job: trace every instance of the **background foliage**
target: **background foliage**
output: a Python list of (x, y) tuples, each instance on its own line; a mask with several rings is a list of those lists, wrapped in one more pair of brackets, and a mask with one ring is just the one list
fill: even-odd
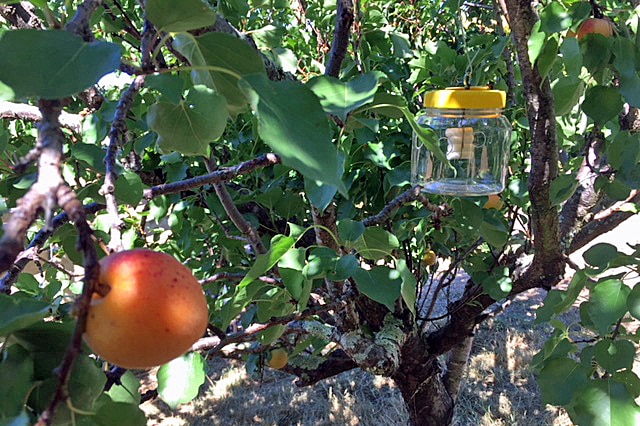
[[(353, 26), (339, 77), (325, 74), (339, 13), (333, 2), (237, 1), (203, 2), (166, 0), (85, 2), (59, 1), (23, 3), (37, 21), (30, 29), (17, 29), (6, 13), (14, 2), (4, 1), (0, 46), (0, 96), (3, 108), (63, 98), (64, 111), (76, 119), (75, 126), (65, 124), (60, 176), (85, 207), (100, 258), (111, 251), (144, 247), (173, 254), (201, 279), (209, 302), (211, 327), (223, 334), (206, 336), (196, 351), (160, 368), (157, 392), (172, 408), (195, 397), (206, 376), (206, 356), (242, 358), (251, 372), (259, 375), (271, 347), (284, 347), (289, 352), (289, 372), (297, 375), (329, 358), (336, 346), (347, 352), (359, 367), (393, 376), (388, 367), (361, 362), (328, 313), (344, 314), (345, 299), (383, 314), (357, 323), (357, 338), (404, 340), (388, 333), (423, 334), (441, 326), (427, 295), (444, 299), (456, 273), (464, 268), (479, 293), (499, 302), (510, 296), (524, 259), (535, 252), (534, 215), (558, 216), (561, 255), (569, 254), (637, 210), (637, 190), (640, 185), (637, 109), (640, 105), (638, 10), (626, 2), (540, 1), (539, 19), (525, 40), (526, 54), (550, 92), (555, 117), (557, 176), (550, 176), (547, 211), (533, 204), (528, 184), (532, 168), (531, 145), (541, 144), (528, 114), (540, 106), (531, 103), (522, 69), (518, 40), (497, 2), (356, 2)], [(585, 253), (586, 267), (576, 271), (567, 289), (552, 288), (536, 317), (556, 329), (534, 362), (545, 403), (564, 406), (576, 424), (635, 424), (639, 415), (640, 379), (632, 370), (640, 335), (627, 323), (640, 318), (640, 291), (631, 284), (637, 276), (640, 247), (625, 255), (609, 244), (596, 244)], [(43, 202), (44, 215), (28, 225), (28, 246), (0, 283), (0, 424), (29, 424), (52, 409), (50, 402), (59, 388), (57, 370), (74, 336), (74, 301), (82, 291), (86, 251), (76, 244), (83, 230), (68, 223), (70, 215)], [(420, 195), (410, 182), (411, 140), (422, 94), (429, 89), (463, 85), (489, 85), (508, 92), (507, 116), (513, 125), (509, 181), (498, 209), (485, 208), (487, 197), (459, 198)], [(135, 374), (105, 367), (85, 347), (69, 371), (68, 400), (56, 408), (53, 424), (144, 424)], [(4, 223), (11, 223), (8, 213), (37, 188), (44, 171), (28, 160), (32, 149), (44, 143), (32, 118), (17, 115), (0, 126), (0, 206)], [(615, 23), (616, 36), (589, 35), (582, 40), (570, 35), (587, 19), (603, 13)], [(558, 318), (586, 293), (578, 323), (566, 324)], [(100, 78), (111, 72), (128, 78), (123, 86), (108, 84)], [(463, 298), (449, 305), (452, 318), (457, 307), (474, 302)], [(437, 252), (437, 264), (426, 265), (425, 254)], [(74, 20), (90, 7), (86, 22)], [(471, 328), (483, 318), (467, 318)], [(543, 279), (532, 286), (551, 288)], [(11, 238), (6, 224), (2, 243)]]

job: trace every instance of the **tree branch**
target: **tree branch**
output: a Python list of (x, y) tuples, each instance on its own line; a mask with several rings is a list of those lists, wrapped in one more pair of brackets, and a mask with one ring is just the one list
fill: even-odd
[(559, 218), (555, 207), (551, 202), (550, 189), (552, 181), (558, 176), (558, 148), (555, 122), (554, 99), (548, 78), (543, 79), (538, 70), (529, 60), (528, 41), (534, 24), (538, 19), (533, 4), (527, 0), (505, 0), (507, 9), (505, 15), (508, 16), (522, 76), (532, 139), (531, 146), (531, 171), (529, 177), (528, 186), (531, 202), (531, 219), (534, 238), (534, 264), (540, 264), (539, 272), (560, 278), (564, 271), (564, 263), (560, 241)]
[(232, 167), (223, 168), (204, 175), (172, 183), (159, 185), (146, 189), (143, 194), (145, 199), (151, 199), (163, 195), (175, 193), (217, 183), (228, 182), (239, 176), (247, 174), (262, 168), (281, 163), (281, 159), (276, 154), (268, 153), (251, 160), (244, 162)]
[(394, 212), (402, 206), (417, 200), (422, 196), (422, 188), (420, 185), (416, 185), (395, 198), (390, 202), (377, 214), (367, 218), (362, 221), (365, 226), (373, 226), (383, 224), (389, 220)]
[(341, 67), (347, 51), (349, 44), (351, 29), (354, 19), (354, 8), (352, 0), (337, 0), (337, 18), (333, 41), (328, 63), (325, 70), (325, 75), (332, 76), (337, 78), (339, 76)]
[(349, 371), (358, 367), (357, 363), (347, 356), (343, 350), (337, 349), (330, 353), (328, 357), (313, 370), (295, 366), (287, 365), (283, 370), (288, 373), (298, 377), (294, 383), (299, 387), (310, 386), (315, 384), (322, 380), (335, 376), (344, 372)]
[(12, 215), (3, 228), (4, 234), (0, 240), (0, 272), (4, 272), (9, 268), (23, 248), (23, 244), (27, 229), (35, 220), (39, 211), (44, 210), (48, 229), (51, 225), (51, 214), (57, 203), (57, 193), (59, 188), (65, 185), (61, 175), (62, 159), (63, 161), (62, 146), (65, 137), (59, 127), (58, 118), (63, 105), (58, 101), (48, 101), (40, 100), (40, 110), (43, 118), (38, 127), (39, 131), (36, 146), (36, 150), (38, 157), (38, 178), (28, 191), (17, 203), (16, 208), (12, 210)]
[(119, 150), (123, 145), (127, 129), (126, 121), (127, 115), (132, 106), (136, 96), (144, 85), (145, 75), (138, 75), (123, 94), (117, 105), (116, 110), (109, 134), (110, 139), (105, 157), (106, 173), (100, 192), (105, 198), (111, 225), (111, 240), (109, 244), (110, 249), (114, 251), (121, 249), (121, 230), (123, 223), (119, 215), (117, 201), (115, 195), (115, 186), (118, 176), (116, 164), (116, 157)]
[[(38, 122), (42, 120), (42, 116), (39, 109), (35, 106), (25, 104), (21, 104), (4, 101), (0, 101), (0, 118), (14, 120), (21, 120), (34, 122)], [(61, 111), (59, 121), (61, 126), (70, 130), (76, 135), (80, 135), (82, 131), (82, 116)]]
[(95, 12), (102, 3), (102, 0), (86, 0), (78, 6), (75, 16), (67, 24), (65, 28), (66, 30), (79, 36), (86, 42), (92, 42), (96, 40), (90, 28), (90, 20)]
[[(42, 229), (38, 232), (24, 251), (17, 256), (17, 260), (11, 266), (6, 274), (0, 281), (0, 293), (8, 293), (13, 285), (17, 280), (19, 275), (31, 259), (30, 253), (42, 246), (49, 237), (61, 226), (69, 222), (69, 216), (65, 211), (55, 216), (51, 222), (51, 227)], [(93, 214), (105, 208), (104, 204), (92, 203), (84, 206), (84, 215)]]
[(42, 20), (35, 14), (35, 6), (28, 1), (21, 1), (20, 4), (8, 5), (0, 5), (0, 14), (13, 28), (22, 29), (34, 28), (35, 29), (42, 29), (44, 26)]
[[(259, 333), (278, 325), (286, 325), (293, 324), (304, 319), (329, 310), (329, 306), (319, 306), (311, 307), (303, 312), (293, 314), (277, 318), (272, 318), (268, 323), (255, 323), (243, 330), (239, 332), (229, 334), (222, 338), (215, 336), (205, 337), (200, 339), (192, 345), (191, 350), (196, 351), (201, 351), (208, 350), (210, 355), (215, 355), (222, 350), (225, 346), (250, 341)], [(291, 331), (299, 332), (301, 327), (291, 327)]]

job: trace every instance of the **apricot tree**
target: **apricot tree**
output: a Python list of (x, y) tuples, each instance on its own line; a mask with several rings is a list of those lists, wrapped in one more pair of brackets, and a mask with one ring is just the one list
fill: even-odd
[[(536, 288), (550, 291), (536, 318), (555, 330), (534, 361), (545, 403), (563, 406), (577, 424), (638, 424), (640, 381), (632, 369), (639, 339), (629, 320), (640, 319), (640, 291), (630, 285), (638, 270), (640, 250), (635, 244), (624, 254), (611, 244), (596, 244), (585, 253), (586, 267), (575, 266), (568, 256), (638, 212), (639, 142), (638, 11), (625, 2), (500, 0), (471, 2), (307, 1), (98, 0), (0, 1), (0, 148), (0, 206), (4, 212), (0, 261), (0, 422), (14, 424), (145, 424), (135, 374), (96, 357), (83, 342), (90, 302), (99, 289), (100, 258), (141, 246), (173, 255), (201, 281), (210, 310), (207, 331), (186, 354), (160, 367), (157, 393), (172, 407), (191, 400), (206, 377), (205, 359), (220, 356), (244, 360), (250, 372), (266, 367), (275, 352), (288, 355), (278, 366), (304, 386), (355, 368), (392, 378), (400, 389), (414, 425), (449, 425), (476, 327), (516, 297)], [(459, 85), (491, 86), (508, 92), (507, 115), (514, 128), (508, 188), (487, 208), (488, 197), (431, 196), (410, 180), (411, 139), (419, 130), (415, 117), (425, 90)], [(585, 20), (608, 18), (616, 28), (611, 35), (574, 36)], [(565, 324), (560, 318), (582, 295), (579, 324)], [(462, 269), (469, 277), (460, 295), (449, 290)], [(572, 278), (567, 288), (556, 288), (568, 268)], [(114, 77), (126, 77), (124, 85), (113, 84)]]

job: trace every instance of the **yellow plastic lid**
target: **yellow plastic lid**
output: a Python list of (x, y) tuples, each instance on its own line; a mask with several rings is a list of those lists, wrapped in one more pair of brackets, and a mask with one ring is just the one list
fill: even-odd
[(424, 99), (424, 106), (428, 108), (447, 109), (481, 109), (504, 108), (506, 104), (506, 92), (498, 90), (492, 90), (487, 87), (472, 87), (468, 88), (462, 87), (451, 87), (445, 89), (427, 92)]

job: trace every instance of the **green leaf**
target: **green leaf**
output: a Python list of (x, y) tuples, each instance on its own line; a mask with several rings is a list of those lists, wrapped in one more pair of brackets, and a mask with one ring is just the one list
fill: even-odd
[(539, 55), (537, 59), (536, 65), (542, 78), (546, 78), (558, 58), (558, 43), (557, 36), (553, 36), (547, 38)]
[(361, 237), (354, 243), (354, 247), (360, 255), (369, 260), (379, 260), (389, 255), (392, 255), (393, 250), (399, 248), (399, 241), (393, 234), (379, 227), (368, 227)]
[(566, 359), (568, 355), (576, 350), (576, 346), (568, 340), (566, 336), (561, 336), (555, 335), (546, 341), (541, 351), (535, 355), (532, 361), (532, 366), (537, 369), (544, 366), (549, 360), (556, 359)]
[(137, 206), (143, 197), (143, 184), (141, 179), (137, 173), (127, 171), (116, 181), (115, 188), (116, 197), (119, 202), (127, 204), (131, 206)]
[(314, 206), (322, 213), (331, 202), (337, 191), (337, 187), (333, 185), (324, 184), (321, 182), (306, 178), (304, 180), (305, 193), (312, 205)]
[(631, 131), (620, 131), (615, 137), (612, 142), (607, 145), (607, 158), (612, 167), (623, 172), (624, 175), (627, 170), (632, 170), (636, 168), (638, 157), (640, 150), (638, 135), (630, 132)]
[(494, 209), (485, 209), (484, 214), (484, 219), (480, 227), (480, 234), (489, 245), (496, 247), (502, 247), (507, 241), (509, 237), (509, 230), (507, 225), (504, 221), (503, 217), (499, 212)]
[(145, 4), (146, 16), (160, 31), (169, 32), (183, 32), (203, 27), (211, 26), (215, 24), (217, 17), (215, 10), (202, 0), (147, 0)]
[(93, 421), (99, 426), (112, 426), (116, 425), (121, 426), (144, 426), (148, 423), (144, 412), (135, 404), (123, 402), (109, 401), (100, 406), (95, 415), (90, 419)]
[(167, 102), (177, 104), (181, 101), (183, 93), (185, 89), (185, 79), (179, 75), (165, 74), (154, 74), (146, 76), (145, 81), (145, 87), (156, 90), (161, 93)]
[(16, 97), (13, 89), (0, 81), (0, 101), (8, 101), (13, 99)]
[(258, 292), (268, 285), (260, 281), (253, 281), (248, 284), (241, 286), (237, 286), (232, 296), (229, 300), (221, 300), (225, 303), (221, 306), (219, 320), (220, 328), (225, 329), (229, 326), (232, 320), (246, 308), (249, 304), (253, 302)]
[(544, 304), (536, 309), (536, 323), (544, 323), (549, 321), (557, 312), (556, 306), (562, 303), (565, 297), (564, 292), (556, 289), (551, 289), (547, 294), (544, 300)]
[(417, 280), (408, 267), (405, 259), (399, 259), (395, 268), (399, 271), (402, 280), (401, 289), (401, 295), (405, 303), (414, 316), (416, 316), (417, 290)]
[(0, 80), (14, 91), (15, 98), (34, 97), (49, 99), (63, 98), (80, 92), (94, 84), (103, 76), (119, 67), (121, 50), (118, 45), (106, 42), (85, 43), (82, 39), (67, 31), (55, 30), (46, 31), (27, 29), (6, 31), (0, 40)]
[(552, 91), (555, 101), (555, 110), (556, 116), (561, 116), (569, 113), (578, 102), (584, 92), (585, 88), (584, 82), (575, 76), (571, 75), (566, 77), (561, 77), (552, 84)]
[(614, 374), (613, 377), (617, 382), (624, 384), (627, 389), (631, 394), (633, 398), (637, 398), (640, 394), (640, 378), (632, 371), (625, 370)]
[(305, 279), (315, 279), (324, 277), (330, 271), (335, 270), (339, 257), (335, 251), (326, 247), (318, 247), (311, 250), (308, 257), (308, 261), (302, 272)]
[(560, 2), (552, 2), (543, 8), (540, 14), (541, 25), (540, 29), (547, 33), (559, 32), (568, 28), (571, 26), (571, 18), (565, 6)]
[(158, 134), (157, 142), (159, 149), (165, 152), (177, 151), (185, 155), (207, 155), (209, 143), (219, 138), (224, 131), (228, 116), (224, 98), (205, 86), (198, 85), (190, 89), (184, 100), (177, 104), (173, 104), (166, 102), (159, 102), (150, 106), (147, 116), (147, 122), (150, 128)]
[(128, 369), (120, 379), (120, 384), (114, 385), (107, 393), (113, 402), (119, 402), (138, 405), (141, 399), (139, 394), (140, 380)]
[(553, 307), (554, 313), (558, 314), (564, 312), (570, 308), (575, 302), (578, 298), (583, 289), (588, 281), (588, 277), (584, 270), (581, 270), (575, 273), (565, 292), (562, 292), (564, 296), (563, 300), (562, 300)]
[(586, 263), (595, 267), (601, 268), (605, 268), (613, 260), (618, 256), (618, 252), (617, 247), (613, 245), (608, 243), (599, 243), (594, 245), (587, 250), (583, 253), (583, 257)]
[(537, 21), (532, 30), (532, 32), (527, 43), (528, 43), (528, 54), (530, 62), (533, 64), (536, 62), (544, 47), (545, 41), (546, 43), (547, 36), (544, 32), (540, 30), (540, 21)]
[(258, 256), (254, 264), (237, 287), (242, 287), (246, 286), (268, 271), (275, 266), (282, 257), (294, 246), (296, 241), (294, 238), (283, 235), (275, 235), (271, 241), (270, 247), (267, 253)]
[(362, 222), (349, 219), (341, 219), (338, 223), (338, 232), (341, 240), (348, 243), (352, 243), (358, 240), (362, 236), (365, 231), (365, 227)]
[(271, 318), (284, 316), (292, 313), (295, 308), (291, 302), (291, 295), (284, 289), (277, 287), (272, 287), (260, 295), (256, 303), (256, 317), (259, 322), (268, 322)]
[[(27, 328), (19, 330), (12, 334), (12, 339), (24, 347), (28, 349), (34, 362), (34, 376), (36, 380), (43, 380), (51, 378), (55, 386), (58, 382), (57, 377), (53, 376), (54, 370), (59, 366), (62, 359), (65, 354), (75, 327), (75, 322), (68, 322), (62, 323), (50, 321), (37, 323)], [(83, 350), (87, 350), (86, 345), (83, 345)], [(43, 403), (48, 404), (48, 400)]]
[(631, 291), (627, 299), (627, 307), (631, 315), (636, 319), (640, 319), (640, 285), (635, 285)]
[(623, 426), (640, 424), (640, 409), (624, 386), (611, 379), (591, 380), (587, 386), (578, 392), (568, 410), (571, 420), (581, 426)]
[[(567, 78), (577, 80), (580, 74), (583, 63), (582, 52), (581, 54), (580, 46), (576, 37), (569, 37), (564, 39), (560, 47), (560, 52), (562, 56), (562, 60), (567, 74)], [(556, 97), (556, 103), (558, 100)]]
[(191, 352), (175, 359), (159, 368), (157, 375), (158, 379), (158, 394), (172, 409), (176, 409), (178, 405), (191, 401), (198, 395), (199, 389), (205, 380), (205, 365), (203, 357), (198, 353)]
[(83, 410), (90, 411), (94, 408), (94, 404), (98, 398), (103, 392), (106, 381), (106, 377), (100, 368), (96, 365), (94, 360), (85, 356), (77, 358), (73, 365), (68, 388), (69, 396), (74, 407)]
[(623, 37), (616, 37), (613, 43), (614, 61), (614, 65), (618, 71), (619, 85), (619, 89), (624, 98), (631, 106), (640, 107), (640, 78), (636, 69), (636, 62), (635, 47), (633, 43), (630, 39)]
[(548, 404), (564, 406), (570, 403), (573, 394), (582, 387), (587, 384), (588, 380), (586, 372), (580, 364), (568, 358), (556, 358), (548, 361), (540, 372), (537, 381), (541, 389), (542, 393), (543, 402)]
[(359, 267), (359, 263), (358, 259), (354, 256), (349, 254), (341, 257), (335, 265), (334, 270), (327, 273), (327, 279), (334, 281), (340, 281), (345, 280), (352, 276)]
[(38, 300), (0, 294), (0, 336), (5, 336), (23, 328), (25, 328), (40, 321), (49, 314), (49, 304)]
[(553, 206), (557, 206), (563, 203), (571, 197), (579, 185), (578, 181), (574, 175), (570, 174), (566, 175), (559, 175), (551, 182), (550, 195), (551, 203)]
[(252, 107), (258, 118), (258, 130), (260, 135), (269, 146), (281, 157), (284, 164), (300, 172), (305, 178), (336, 186), (342, 195), (346, 194), (346, 189), (342, 180), (343, 171), (336, 146), (332, 143), (329, 122), (316, 96), (305, 86), (300, 83), (288, 81), (280, 82), (271, 82), (263, 74), (247, 76), (240, 82), (240, 86), (249, 99)]
[(383, 266), (378, 266), (368, 270), (359, 268), (353, 276), (359, 291), (371, 299), (384, 305), (391, 311), (394, 311), (394, 304), (401, 295), (402, 279), (399, 271)]
[(287, 268), (292, 269), (301, 272), (306, 262), (306, 249), (302, 248), (293, 248), (286, 252), (281, 258), (278, 262), (278, 268)]
[(33, 361), (28, 352), (24, 348), (19, 345), (12, 345), (4, 350), (0, 362), (0, 404), (0, 424), (5, 424), (6, 419), (17, 417), (23, 412), (25, 400), (33, 385), (34, 379), (34, 370)]
[(82, 143), (72, 144), (70, 148), (72, 154), (75, 159), (86, 162), (90, 166), (96, 171), (104, 173), (105, 171), (104, 159), (105, 153), (99, 146)]
[(613, 341), (609, 339), (604, 339), (595, 344), (594, 354), (595, 358), (599, 365), (603, 367), (608, 373), (613, 374), (621, 370), (626, 369), (630, 370), (633, 368), (633, 364), (636, 351), (633, 343), (627, 340), (617, 340)]
[(611, 279), (598, 283), (591, 292), (591, 296), (589, 300), (583, 304), (588, 315), (600, 335), (604, 335), (608, 334), (610, 327), (620, 319), (627, 311), (627, 298), (631, 290), (618, 279)]
[(602, 125), (614, 118), (622, 111), (623, 101), (619, 91), (614, 87), (596, 86), (586, 90), (585, 98), (582, 104), (583, 111), (598, 124)]
[(286, 289), (292, 297), (296, 300), (300, 300), (302, 294), (303, 286), (303, 276), (300, 270), (291, 269), (279, 267), (279, 272)]
[(484, 291), (496, 301), (503, 299), (511, 292), (512, 286), (512, 281), (509, 275), (509, 269), (505, 267), (506, 268), (498, 268), (492, 272), (493, 273), (480, 282)]
[(238, 79), (251, 74), (259, 74), (266, 77), (266, 73), (262, 59), (256, 50), (251, 47), (245, 42), (231, 35), (217, 32), (211, 32), (198, 37), (185, 33), (177, 35), (174, 42), (175, 48), (188, 59), (193, 67), (201, 67), (191, 72), (193, 84), (202, 84), (212, 89), (225, 97), (229, 114), (233, 118), (247, 109), (247, 100), (238, 86)]
[(378, 80), (377, 76), (372, 73), (367, 73), (358, 76), (347, 82), (343, 82), (333, 77), (327, 76), (319, 76), (310, 80), (307, 84), (319, 99), (322, 106), (326, 113), (334, 115), (341, 119), (345, 123), (348, 114), (356, 109), (373, 101), (375, 95), (377, 90)]
[(583, 61), (584, 65), (591, 74), (595, 74), (607, 67), (610, 62), (612, 54), (612, 39), (598, 34), (591, 34), (586, 37), (580, 42), (581, 52), (583, 56)]

